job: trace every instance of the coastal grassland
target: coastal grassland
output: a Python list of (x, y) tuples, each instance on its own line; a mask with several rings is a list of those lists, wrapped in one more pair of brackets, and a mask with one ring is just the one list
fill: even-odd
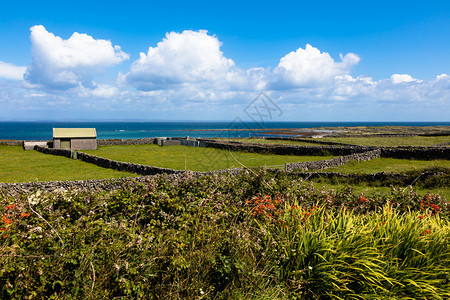
[(369, 161), (351, 161), (343, 166), (330, 168), (322, 170), (320, 171), (329, 172), (352, 173), (371, 173), (384, 172), (399, 173), (411, 171), (417, 171), (435, 168), (445, 168), (450, 170), (450, 160), (433, 160), (429, 161), (421, 160), (403, 159), (381, 158), (377, 158)]
[(0, 182), (16, 182), (39, 181), (85, 180), (90, 179), (103, 179), (110, 178), (131, 177), (136, 175), (128, 172), (122, 172), (114, 170), (102, 168), (94, 165), (58, 156), (48, 155), (34, 151), (26, 151), (20, 146), (12, 146), (0, 145)]
[(230, 156), (230, 151), (211, 148), (180, 146), (159, 146), (151, 144), (143, 145), (109, 146), (100, 147), (96, 150), (86, 151), (84, 152), (94, 155), (114, 160), (153, 166), (180, 170), (184, 170), (186, 165), (187, 170), (196, 171), (209, 171), (230, 168), (238, 168), (242, 167), (236, 160), (248, 167), (261, 167), (265, 165), (268, 167), (284, 168), (286, 162), (312, 161), (314, 160), (329, 159), (333, 156), (291, 156), (268, 154), (252, 153), (237, 151), (232, 151)]
[(431, 146), (439, 144), (446, 143), (450, 142), (450, 136), (422, 136), (400, 137), (366, 137), (362, 136), (360, 137), (325, 137), (317, 140), (323, 141), (334, 142), (356, 145), (367, 146), (391, 147), (402, 146)]
[(27, 194), (0, 194), (0, 257), (0, 299), (20, 299), (29, 296), (38, 299), (328, 299), (449, 299), (450, 245), (449, 203), (445, 198), (433, 194), (419, 195), (409, 188), (395, 188), (382, 195), (357, 194), (347, 187), (335, 190), (321, 189), (292, 175), (261, 171), (256, 174), (245, 172), (238, 176), (218, 175), (195, 178), (187, 175), (148, 177), (145, 184), (130, 183), (119, 190), (107, 192), (73, 191)]

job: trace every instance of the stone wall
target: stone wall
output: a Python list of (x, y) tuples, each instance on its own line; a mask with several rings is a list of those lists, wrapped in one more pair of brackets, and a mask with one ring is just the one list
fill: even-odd
[(62, 149), (46, 148), (35, 145), (34, 150), (45, 154), (49, 154), (59, 156), (63, 156), (69, 158), (73, 158), (75, 154), (74, 155), (75, 151), (66, 149)]
[(266, 137), (263, 139), (270, 140), (287, 140), (292, 141), (305, 142), (313, 144), (330, 145), (350, 146), (358, 146), (356, 145), (349, 144), (334, 142), (322, 141), (315, 139), (306, 139), (291, 137)]
[(331, 155), (335, 156), (350, 155), (380, 149), (381, 151), (381, 157), (387, 158), (404, 159), (430, 160), (441, 159), (450, 160), (450, 147), (375, 147), (351, 145), (329, 146), (319, 146), (287, 145), (273, 145), (257, 144), (228, 141), (220, 141), (209, 139), (201, 139), (200, 141), (207, 147), (236, 151), (241, 151), (259, 153), (268, 153), (282, 155), (315, 156), (320, 156)]
[(327, 160), (313, 161), (308, 162), (286, 163), (286, 171), (293, 171), (300, 170), (305, 171), (326, 169), (327, 168), (336, 167), (344, 165), (353, 160), (358, 161), (367, 161), (375, 158), (379, 158), (381, 154), (381, 150), (377, 149), (377, 150), (368, 151), (363, 153), (358, 153), (339, 157)]
[(280, 155), (316, 156), (330, 156), (328, 155), (337, 156), (348, 155), (365, 152), (378, 149), (376, 147), (354, 146), (350, 145), (344, 146), (314, 146), (292, 145), (282, 145), (268, 144), (268, 145), (248, 143), (232, 142), (219, 141), (208, 139), (200, 139), (204, 143), (206, 147), (236, 151), (241, 151), (257, 153), (268, 153)]
[[(44, 148), (37, 146), (34, 150), (47, 154), (57, 155), (80, 160), (89, 163), (96, 165), (101, 167), (108, 168), (120, 171), (125, 171), (141, 175), (173, 174), (180, 174), (187, 173), (183, 170), (177, 170), (173, 169), (150, 166), (117, 161), (88, 154), (80, 151), (76, 152), (71, 150), (61, 149), (50, 149)], [(227, 169), (205, 172), (190, 172), (188, 173), (199, 175), (204, 175), (226, 173), (234, 173), (239, 172), (243, 169), (239, 168), (234, 169)]]
[(125, 171), (142, 175), (169, 174), (179, 173), (183, 173), (184, 171), (177, 170), (143, 165), (117, 161), (88, 154), (81, 152), (77, 152), (77, 159), (85, 162), (94, 164), (101, 167), (108, 168), (120, 171)]
[(381, 153), (381, 157), (387, 158), (402, 159), (430, 160), (440, 159), (449, 160), (450, 158), (450, 147), (398, 147), (394, 148), (381, 148), (382, 152)]
[(103, 146), (122, 145), (137, 145), (150, 144), (154, 144), (155, 142), (155, 138), (143, 138), (139, 139), (112, 139), (98, 140), (97, 143), (98, 146)]
[(0, 140), (0, 145), (15, 146), (23, 146), (24, 141), (22, 140)]
[[(381, 172), (375, 173), (351, 173), (347, 174), (336, 172), (295, 172), (291, 175), (302, 177), (300, 178), (315, 179), (319, 178), (334, 179), (352, 179), (356, 182), (364, 182), (371, 183), (378, 182), (383, 183), (389, 182), (404, 186), (412, 184), (418, 178), (416, 174), (398, 173)], [(421, 174), (420, 179), (423, 180), (437, 176), (442, 176), (443, 173), (434, 171), (426, 171)]]

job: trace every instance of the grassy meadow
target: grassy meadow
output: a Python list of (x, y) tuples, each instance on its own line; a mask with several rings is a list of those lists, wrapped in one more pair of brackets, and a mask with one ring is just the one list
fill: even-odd
[(235, 151), (230, 152), (226, 150), (198, 147), (178, 146), (165, 146), (163, 147), (151, 144), (146, 145), (112, 146), (100, 147), (96, 150), (85, 151), (86, 153), (114, 160), (174, 169), (180, 170), (184, 170), (199, 171), (208, 171), (231, 168), (238, 168), (242, 167), (237, 161), (248, 167), (261, 167), (265, 165), (268, 167), (283, 168), (285, 163), (304, 161), (310, 161), (334, 158), (331, 156), (291, 156), (268, 154), (251, 153)]
[(10, 146), (0, 145), (0, 182), (17, 182), (40, 181), (84, 180), (91, 179), (99, 179), (129, 177), (136, 176), (135, 174), (127, 172), (122, 172), (114, 170), (102, 168), (91, 164), (58, 156), (48, 155), (35, 151), (24, 151), (21, 146)]

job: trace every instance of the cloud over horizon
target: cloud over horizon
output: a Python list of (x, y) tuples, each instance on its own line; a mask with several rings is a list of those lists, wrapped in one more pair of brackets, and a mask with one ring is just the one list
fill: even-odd
[(39, 105), (53, 109), (61, 109), (81, 105), (95, 111), (110, 109), (118, 111), (124, 110), (130, 113), (140, 113), (147, 110), (176, 111), (181, 115), (195, 111), (200, 115), (209, 110), (222, 111), (229, 114), (236, 110), (237, 105), (250, 102), (261, 90), (269, 93), (281, 103), (289, 105), (295, 117), (295, 107), (302, 112), (307, 108), (334, 107), (353, 109), (364, 106), (382, 109), (387, 105), (399, 107), (428, 107), (440, 105), (448, 108), (450, 95), (450, 76), (442, 74), (431, 80), (417, 79), (408, 74), (392, 74), (389, 78), (374, 80), (367, 76), (351, 74), (361, 60), (359, 55), (354, 53), (341, 54), (337, 61), (328, 53), (309, 44), (288, 53), (280, 58), (276, 66), (259, 67), (244, 69), (236, 65), (233, 59), (226, 56), (221, 49), (222, 43), (217, 36), (209, 34), (206, 30), (174, 32), (168, 32), (160, 42), (148, 48), (147, 52), (141, 52), (138, 58), (112, 76), (116, 81), (104, 80), (107, 69), (117, 66), (130, 58), (128, 54), (108, 40), (97, 39), (87, 34), (73, 33), (70, 38), (64, 39), (48, 31), (41, 25), (31, 26), (32, 61), (27, 68), (0, 61), (0, 79), (6, 79), (8, 83), (3, 82), (0, 102), (8, 102), (12, 108), (16, 102), (31, 110), (38, 110)]

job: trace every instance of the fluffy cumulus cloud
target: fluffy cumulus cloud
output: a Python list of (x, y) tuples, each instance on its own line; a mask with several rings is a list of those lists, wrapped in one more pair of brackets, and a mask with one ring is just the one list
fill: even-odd
[(270, 95), (285, 111), (285, 115), (291, 119), (312, 117), (321, 119), (321, 111), (328, 111), (331, 117), (340, 113), (345, 117), (347, 109), (354, 111), (355, 118), (360, 118), (359, 112), (366, 112), (367, 118), (372, 118), (372, 110), (393, 114), (397, 109), (421, 112), (435, 107), (435, 116), (442, 118), (446, 109), (450, 109), (450, 75), (442, 74), (431, 80), (419, 80), (407, 74), (394, 74), (386, 79), (376, 80), (369, 77), (353, 75), (351, 70), (361, 61), (358, 55), (350, 52), (335, 59), (328, 53), (309, 44), (283, 56), (275, 67), (263, 67), (244, 69), (238, 66), (220, 50), (222, 45), (219, 38), (204, 31), (169, 32), (159, 43), (150, 47), (125, 69), (124, 73), (119, 73), (116, 84), (105, 80), (101, 76), (106, 68), (114, 66), (128, 59), (129, 55), (107, 40), (96, 39), (86, 34), (74, 33), (69, 39), (63, 39), (49, 32), (41, 25), (31, 27), (32, 61), (27, 68), (0, 62), (0, 80), (0, 93), (0, 100), (5, 117), (17, 107), (24, 110), (39, 111), (58, 109), (83, 112), (81, 108), (88, 108), (94, 115), (99, 112), (110, 111), (121, 117), (127, 112), (127, 117), (156, 118), (206, 118), (213, 119), (223, 113), (232, 118), (262, 91)]
[(49, 32), (41, 25), (31, 26), (32, 59), (32, 63), (27, 69), (24, 77), (29, 83), (38, 85), (52, 89), (65, 89), (82, 85), (86, 87), (92, 86), (92, 75), (99, 72), (105, 68), (113, 66), (129, 58), (129, 55), (123, 52), (119, 46), (112, 46), (111, 41), (99, 39), (97, 40), (86, 34), (74, 33), (69, 39), (65, 40)]
[(360, 59), (357, 55), (350, 53), (346, 54), (345, 56), (341, 55), (341, 62), (336, 62), (327, 52), (322, 52), (318, 49), (308, 44), (304, 49), (300, 48), (296, 51), (288, 54), (281, 59), (278, 65), (274, 70), (274, 80), (272, 86), (275, 88), (293, 88), (318, 85), (333, 80), (335, 76), (349, 74), (352, 67), (358, 63)]
[(141, 90), (149, 90), (173, 88), (182, 85), (191, 84), (215, 86), (218, 82), (231, 82), (239, 80), (239, 72), (232, 70), (234, 64), (233, 60), (226, 58), (220, 49), (221, 43), (218, 38), (207, 34), (207, 31), (196, 31), (186, 30), (181, 33), (171, 32), (166, 34), (166, 37), (155, 47), (150, 47), (147, 54), (140, 52), (140, 58), (132, 64), (130, 72), (122, 77), (123, 80)]
[(409, 82), (418, 81), (415, 79), (411, 76), (407, 74), (393, 74), (391, 77), (392, 82), (395, 84), (403, 83), (405, 82)]
[(18, 80), (22, 80), (24, 74), (26, 70), (26, 67), (16, 66), (12, 64), (7, 63), (0, 61), (0, 78)]

